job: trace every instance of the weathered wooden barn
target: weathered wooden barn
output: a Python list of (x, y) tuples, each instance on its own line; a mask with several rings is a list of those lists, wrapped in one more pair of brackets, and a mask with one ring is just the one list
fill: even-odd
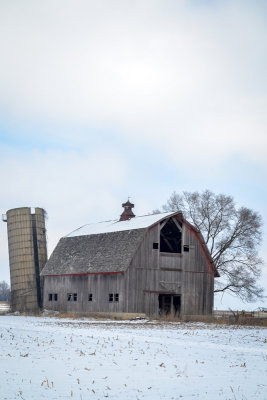
[(172, 313), (178, 316), (211, 314), (213, 306), (213, 299), (214, 277), (219, 276), (214, 266), (207, 248), (200, 233), (190, 224), (185, 220), (180, 212), (156, 214), (147, 216), (135, 217), (132, 211), (133, 205), (129, 201), (123, 204), (124, 210), (119, 221), (112, 221), (86, 225), (78, 229), (61, 239), (41, 273), (44, 278), (43, 300), (44, 308), (67, 312), (112, 312), (145, 313), (150, 316), (160, 313)]

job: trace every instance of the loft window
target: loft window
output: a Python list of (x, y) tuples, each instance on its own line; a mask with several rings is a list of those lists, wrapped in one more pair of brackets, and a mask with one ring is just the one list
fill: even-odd
[(72, 293), (68, 293), (67, 296), (67, 300), (70, 301), (72, 300)]
[(54, 301), (57, 301), (58, 299), (58, 294), (56, 292), (54, 295)]
[(157, 242), (154, 242), (153, 245), (153, 249), (158, 249), (158, 247), (159, 247)]
[(91, 292), (88, 296), (88, 301), (92, 302), (93, 300), (93, 295)]
[(189, 245), (184, 245), (183, 250), (184, 248), (184, 252), (189, 252)]
[(110, 293), (109, 296), (109, 302), (113, 302), (114, 301), (114, 297), (113, 293)]
[(181, 253), (181, 245), (182, 235), (181, 231), (173, 220), (174, 219), (169, 219), (168, 221), (163, 227), (160, 232), (160, 252), (175, 253)]
[(73, 301), (77, 301), (77, 293), (74, 293), (73, 296)]
[(115, 295), (115, 302), (119, 302), (119, 295), (117, 292)]

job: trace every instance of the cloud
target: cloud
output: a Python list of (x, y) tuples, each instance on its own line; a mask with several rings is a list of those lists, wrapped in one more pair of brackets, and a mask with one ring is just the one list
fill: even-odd
[[(135, 197), (137, 215), (145, 213), (165, 202), (173, 190), (201, 190), (208, 186), (212, 190), (233, 194), (243, 205), (250, 195), (251, 208), (258, 201), (263, 204), (264, 183), (261, 178), (267, 166), (266, 147), (267, 70), (265, 2), (237, 1), (218, 1), (105, 0), (11, 1), (3, 0), (1, 4), (0, 23), (0, 138), (10, 146), (1, 148), (0, 173), (2, 188), (2, 211), (23, 205), (45, 207), (48, 212), (49, 245), (51, 250), (60, 236), (85, 223), (117, 216), (121, 213), (120, 203), (128, 195)], [(2, 263), (7, 263), (6, 247), (2, 245), (0, 249)], [(6, 238), (5, 224), (1, 224), (1, 236)]]
[(229, 156), (242, 154), (266, 168), (265, 146), (266, 142), (266, 59), (266, 31), (261, 8), (245, 2), (226, 2), (222, 5), (200, 7), (186, 2), (167, 2), (166, 8), (161, 1), (113, 2), (72, 1), (44, 2), (23, 1), (7, 3), (1, 14), (2, 35), (0, 41), (2, 60), (0, 68), (0, 102), (9, 118), (41, 121), (65, 125), (81, 125), (87, 127), (87, 131), (78, 129), (75, 135), (60, 129), (52, 134), (71, 144), (88, 144), (90, 132), (98, 128), (112, 129), (130, 143), (145, 144), (163, 150), (177, 166), (183, 166), (189, 155), (180, 149), (190, 149), (191, 167), (202, 166), (204, 170), (208, 165), (221, 166)]
[[(115, 152), (102, 151), (91, 154), (79, 154), (75, 152), (48, 151), (44, 153), (37, 151), (25, 155), (23, 152), (9, 151), (1, 153), (0, 170), (0, 179), (3, 189), (1, 199), (2, 213), (5, 213), (8, 209), (25, 206), (30, 207), (41, 207), (47, 210), (49, 219), (47, 220), (49, 252), (54, 248), (59, 238), (81, 225), (95, 220), (104, 220), (120, 214), (120, 206), (114, 193), (124, 182), (127, 171), (127, 164), (123, 158)], [(7, 264), (7, 246), (6, 227), (1, 222), (2, 244), (0, 250), (2, 261)]]
[[(125, 178), (127, 167), (125, 160), (118, 154), (114, 150), (109, 152), (105, 151), (83, 154), (72, 151), (69, 152), (57, 150), (42, 152), (36, 150), (31, 153), (25, 153), (17, 151), (6, 152), (1, 154), (0, 169), (1, 184), (9, 190), (2, 192), (2, 204), (7, 204), (12, 198), (12, 208), (24, 203), (33, 205), (36, 203), (40, 206), (48, 206), (52, 205), (56, 208), (64, 207), (65, 205), (74, 204), (73, 209), (76, 215), (83, 214), (85, 210), (81, 210), (81, 198), (86, 198), (86, 202), (88, 206), (94, 208), (101, 202), (102, 194), (107, 199), (111, 187), (115, 187), (121, 185)], [(94, 189), (91, 195), (91, 189)], [(55, 198), (52, 194), (56, 194)]]

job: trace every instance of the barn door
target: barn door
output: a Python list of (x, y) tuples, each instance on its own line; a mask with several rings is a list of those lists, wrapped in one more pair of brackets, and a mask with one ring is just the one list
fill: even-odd
[(174, 295), (173, 298), (173, 308), (174, 314), (177, 318), (178, 317), (180, 316), (181, 306), (181, 296), (179, 295)]
[(158, 298), (159, 300), (159, 314), (162, 315), (167, 315), (171, 314), (174, 316), (178, 317), (180, 316), (181, 302), (181, 296), (177, 295), (169, 294), (160, 294)]

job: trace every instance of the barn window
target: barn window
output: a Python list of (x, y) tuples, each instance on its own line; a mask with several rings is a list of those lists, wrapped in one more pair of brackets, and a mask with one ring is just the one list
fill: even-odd
[(113, 293), (110, 293), (109, 296), (109, 302), (113, 302), (114, 301), (114, 297)]
[(88, 301), (92, 302), (93, 300), (93, 295), (91, 292), (88, 296)]
[(69, 301), (73, 301), (71, 300), (76, 301), (77, 301), (77, 293), (68, 293), (67, 296), (67, 300)]
[(57, 301), (58, 299), (58, 294), (56, 292), (54, 295), (54, 301)]
[(119, 302), (119, 295), (117, 292), (115, 295), (115, 302)]
[(49, 292), (48, 299), (50, 301), (52, 301), (53, 297), (54, 296), (50, 293)]
[(155, 242), (153, 244), (153, 249), (158, 249), (158, 244), (159, 243)]
[(182, 236), (180, 224), (176, 223), (173, 219), (169, 219), (165, 224), (161, 230), (160, 233), (160, 252), (175, 253), (181, 253), (181, 244)]
[(184, 246), (183, 249), (184, 247), (184, 252), (189, 252), (189, 245), (184, 245)]

